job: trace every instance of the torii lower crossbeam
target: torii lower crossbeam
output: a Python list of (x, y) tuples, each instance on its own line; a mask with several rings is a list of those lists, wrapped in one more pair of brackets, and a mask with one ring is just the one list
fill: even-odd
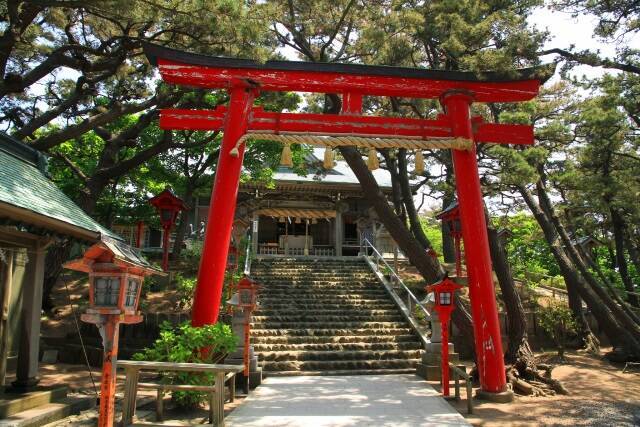
[[(253, 107), (248, 118), (248, 131), (279, 134), (288, 133), (318, 134), (333, 136), (354, 136), (388, 138), (395, 137), (423, 139), (454, 138), (453, 123), (448, 116), (442, 115), (436, 120), (389, 117), (350, 115), (310, 114), (268, 112), (259, 107)], [(222, 130), (229, 110), (225, 105), (212, 110), (166, 109), (161, 111), (160, 125), (163, 129), (184, 130)], [(512, 144), (529, 145), (533, 144), (534, 139), (532, 127), (527, 125), (484, 123), (481, 117), (472, 117), (473, 140), (478, 143)]]

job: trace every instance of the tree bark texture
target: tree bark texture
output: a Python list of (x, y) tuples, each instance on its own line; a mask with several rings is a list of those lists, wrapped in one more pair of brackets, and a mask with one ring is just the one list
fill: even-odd
[[(546, 240), (565, 280), (568, 289), (573, 288), (585, 302), (593, 314), (601, 328), (612, 344), (629, 350), (629, 354), (639, 354), (640, 347), (633, 335), (620, 325), (612, 314), (588, 285), (583, 282), (579, 272), (569, 257), (564, 251), (564, 247), (561, 242), (553, 223), (539, 205), (530, 191), (525, 186), (519, 186), (518, 189), (542, 230)], [(585, 321), (580, 327), (589, 328)], [(594, 336), (589, 331), (586, 338)], [(575, 306), (571, 309), (583, 310)], [(580, 316), (577, 320), (580, 322)]]
[(397, 161), (398, 165), (398, 175), (399, 185), (401, 190), (402, 198), (406, 213), (409, 220), (410, 228), (411, 231), (414, 236), (423, 247), (424, 249), (428, 249), (433, 246), (425, 234), (421, 224), (419, 218), (413, 199), (413, 195), (409, 181), (407, 163), (407, 150), (402, 148), (398, 150), (398, 157)]
[(626, 227), (624, 219), (618, 210), (614, 207), (610, 206), (610, 216), (613, 230), (616, 256), (616, 262), (621, 279), (627, 292), (629, 303), (635, 307), (640, 307), (640, 298), (635, 294), (636, 290), (629, 274), (627, 260), (625, 254), (624, 236)]

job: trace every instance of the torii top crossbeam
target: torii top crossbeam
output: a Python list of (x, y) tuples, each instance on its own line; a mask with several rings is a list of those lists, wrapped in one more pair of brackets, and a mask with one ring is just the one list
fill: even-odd
[[(423, 141), (434, 139), (451, 139), (464, 145), (451, 145), (465, 251), (477, 362), (483, 395), (507, 393), (500, 329), (495, 297), (482, 194), (479, 178), (475, 142), (533, 144), (532, 126), (483, 123), (481, 119), (469, 116), (472, 102), (521, 102), (535, 98), (542, 83), (553, 74), (553, 67), (546, 66), (503, 73), (469, 73), (393, 67), (277, 61), (262, 64), (249, 60), (204, 56), (147, 44), (143, 48), (151, 63), (158, 66), (162, 77), (167, 83), (203, 88), (226, 89), (230, 95), (229, 106), (210, 110), (162, 110), (160, 125), (164, 129), (224, 130), (211, 201), (192, 313), (192, 323), (196, 326), (217, 322), (243, 155), (245, 135), (252, 132), (289, 137), (285, 134), (315, 134), (332, 136), (329, 146), (356, 145), (377, 148), (376, 141), (386, 140), (384, 147), (424, 148)], [(266, 112), (259, 108), (252, 108), (254, 98), (259, 91), (289, 91), (342, 94), (342, 114), (307, 114)], [(361, 114), (363, 96), (389, 96), (439, 99), (445, 111), (434, 120), (365, 116)]]
[(206, 88), (227, 88), (239, 80), (254, 82), (263, 91), (286, 91), (332, 93), (357, 92), (363, 95), (378, 96), (395, 96), (411, 98), (440, 98), (446, 91), (459, 90), (473, 93), (475, 102), (518, 102), (530, 100), (537, 95), (540, 84), (553, 75), (553, 67), (545, 66), (503, 73), (485, 72), (480, 73), (369, 65), (283, 61), (268, 61), (262, 64), (252, 60), (199, 55), (148, 44), (144, 48), (149, 61), (158, 67), (164, 81), (168, 83)]

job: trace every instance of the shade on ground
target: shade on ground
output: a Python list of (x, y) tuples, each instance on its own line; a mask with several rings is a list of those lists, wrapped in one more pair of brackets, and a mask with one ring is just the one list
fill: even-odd
[(377, 376), (324, 376), (271, 377), (267, 379), (234, 411), (226, 418), (226, 425), (235, 427), (260, 426), (314, 427), (319, 426), (391, 426), (398, 427), (421, 426), (465, 426), (469, 425), (431, 386), (415, 375), (381, 375)]

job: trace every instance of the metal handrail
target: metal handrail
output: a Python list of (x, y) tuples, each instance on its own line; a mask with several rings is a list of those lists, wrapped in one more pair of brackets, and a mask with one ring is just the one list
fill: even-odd
[(384, 258), (370, 241), (365, 237), (363, 239), (365, 243), (365, 248), (370, 247), (373, 251), (376, 256), (376, 265), (379, 271), (379, 261), (382, 260), (382, 261), (392, 274), (394, 277), (396, 282), (399, 283), (404, 290), (407, 294), (407, 307), (413, 317), (413, 313), (411, 309), (413, 306), (412, 302), (423, 311), (427, 319), (431, 319), (431, 315), (406, 285), (390, 265), (386, 261)]
[(250, 275), (251, 261), (251, 253), (252, 255), (251, 246), (251, 234), (248, 234), (248, 235), (245, 258), (244, 273), (245, 277)]

